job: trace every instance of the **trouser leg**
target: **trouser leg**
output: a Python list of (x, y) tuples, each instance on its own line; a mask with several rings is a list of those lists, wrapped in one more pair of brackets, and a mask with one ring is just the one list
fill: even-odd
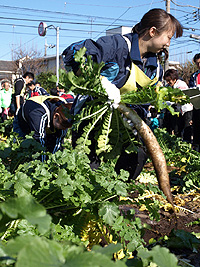
[(137, 177), (141, 172), (148, 157), (147, 155), (142, 148), (138, 148), (138, 153), (131, 153), (129, 154), (124, 151), (121, 154), (117, 162), (115, 167), (115, 171), (119, 174), (121, 169), (123, 169), (129, 172), (129, 181), (132, 180), (136, 179)]

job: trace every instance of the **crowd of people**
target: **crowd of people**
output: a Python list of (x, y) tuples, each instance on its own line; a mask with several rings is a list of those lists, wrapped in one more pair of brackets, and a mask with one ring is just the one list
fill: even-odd
[[(170, 69), (163, 73), (163, 69), (160, 61), (160, 57), (164, 52), (166, 60), (168, 56), (167, 49), (170, 45), (170, 41), (173, 36), (176, 38), (181, 37), (183, 33), (183, 27), (175, 17), (161, 9), (152, 9), (143, 16), (140, 22), (133, 27), (132, 32), (124, 35), (119, 34), (101, 37), (96, 41), (89, 39), (72, 44), (63, 51), (62, 55), (64, 64), (67, 69), (71, 68), (76, 75), (81, 75), (79, 64), (75, 61), (74, 56), (75, 52), (81, 48), (86, 46), (86, 55), (91, 55), (93, 61), (101, 64), (102, 60), (105, 64), (101, 71), (101, 80), (102, 84), (113, 103), (113, 107), (116, 109), (120, 101), (120, 94), (150, 85), (162, 84), (176, 88), (184, 89), (190, 87), (196, 87), (200, 86), (200, 54), (195, 55), (194, 61), (199, 70), (193, 74), (188, 85), (179, 77), (177, 70)], [(14, 84), (13, 93), (12, 93), (8, 82), (4, 82), (0, 92), (1, 114), (2, 122), (6, 119), (9, 113), (15, 115), (14, 124), (14, 131), (23, 137), (29, 132), (34, 131), (34, 138), (47, 148), (47, 150), (53, 153), (61, 148), (62, 141), (66, 134), (67, 128), (71, 127), (70, 112), (75, 115), (81, 111), (89, 97), (77, 95), (74, 100), (73, 93), (65, 93), (63, 89), (53, 87), (49, 93), (34, 81), (34, 73), (26, 72), (23, 76), (17, 79)], [(143, 118), (149, 125), (153, 131), (157, 128), (166, 128), (168, 132), (182, 138), (187, 142), (191, 142), (198, 147), (200, 143), (200, 110), (196, 110), (190, 103), (182, 106), (170, 103), (179, 114), (179, 116), (173, 116), (166, 110), (159, 112), (152, 106), (137, 106), (133, 107)], [(126, 154), (125, 147), (116, 165), (116, 170), (123, 168), (128, 169), (132, 179), (133, 179), (139, 174), (146, 160), (146, 153), (140, 148), (137, 153)], [(92, 165), (98, 167), (99, 160), (94, 150), (91, 150), (90, 159)], [(75, 148), (77, 139), (82, 135), (80, 126), (78, 132), (72, 131), (72, 143)]]

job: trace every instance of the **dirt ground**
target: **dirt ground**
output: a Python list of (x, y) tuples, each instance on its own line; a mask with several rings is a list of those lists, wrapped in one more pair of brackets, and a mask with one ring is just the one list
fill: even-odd
[[(198, 201), (193, 201), (191, 196), (190, 201), (186, 202), (184, 208), (189, 208), (196, 213), (189, 213), (191, 212), (181, 210), (175, 214), (161, 209), (160, 212), (160, 221), (151, 221), (147, 213), (148, 212), (136, 210), (136, 216), (141, 219), (142, 223), (146, 223), (151, 226), (151, 229), (146, 229), (143, 237), (147, 245), (150, 239), (152, 238), (158, 241), (160, 237), (164, 237), (166, 234), (168, 237), (172, 230), (173, 229), (177, 230), (177, 229), (181, 230), (181, 229), (191, 233), (200, 233), (200, 224), (189, 224), (192, 222), (197, 221), (200, 217), (200, 197)], [(196, 267), (200, 267), (200, 247), (197, 254), (188, 249), (174, 249), (170, 251), (175, 254), (182, 259), (187, 259), (188, 263)], [(198, 204), (198, 209), (197, 207)]]
[[(142, 223), (146, 223), (151, 226), (151, 229), (146, 229), (145, 233), (143, 238), (147, 245), (149, 244), (149, 240), (153, 238), (157, 241), (166, 235), (169, 236), (172, 230), (184, 230), (190, 233), (194, 232), (195, 233), (200, 233), (200, 222), (197, 224), (192, 223), (192, 222), (200, 220), (200, 190), (196, 190), (186, 194), (178, 194), (174, 195), (174, 204), (179, 207), (175, 213), (171, 210), (166, 210), (165, 207), (162, 207), (159, 212), (160, 214), (160, 220), (158, 221), (154, 220), (150, 220), (148, 215), (148, 211), (144, 210), (139, 210), (137, 206), (134, 207), (135, 211), (135, 215), (141, 219)], [(198, 251), (194, 252), (189, 249), (171, 249), (171, 252), (178, 256), (178, 257), (189, 264), (184, 266), (191, 266), (200, 267), (200, 245)], [(172, 170), (169, 166), (168, 173)], [(152, 168), (152, 166), (145, 166), (148, 168)], [(125, 208), (128, 209), (128, 207)]]

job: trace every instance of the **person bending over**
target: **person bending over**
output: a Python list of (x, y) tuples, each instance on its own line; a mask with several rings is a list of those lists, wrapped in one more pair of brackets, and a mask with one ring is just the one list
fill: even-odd
[(14, 120), (13, 125), (13, 131), (19, 134), (19, 136), (25, 138), (25, 135), (30, 133), (34, 131), (33, 138), (37, 141), (49, 152), (54, 153), (60, 149), (62, 149), (62, 143), (67, 132), (67, 129), (71, 127), (71, 124), (69, 120), (69, 111), (71, 104), (69, 104), (62, 98), (50, 96), (35, 96), (28, 99), (20, 109), (17, 115)]

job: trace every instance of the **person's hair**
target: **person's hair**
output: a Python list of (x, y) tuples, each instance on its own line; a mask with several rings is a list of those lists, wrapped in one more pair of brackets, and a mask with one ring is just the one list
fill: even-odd
[(1, 82), (2, 89), (5, 85), (5, 83), (8, 83), (10, 86), (10, 82), (7, 80), (5, 80)]
[(165, 31), (172, 30), (174, 34), (173, 34), (177, 39), (177, 37), (181, 37), (183, 33), (183, 27), (177, 19), (172, 15), (168, 13), (164, 10), (162, 9), (157, 8), (149, 10), (145, 15), (144, 13), (144, 15), (139, 23), (138, 23), (132, 28), (132, 32), (138, 33), (139, 37), (143, 36), (151, 27), (155, 27), (158, 32), (161, 33)]
[(28, 72), (28, 71), (24, 73), (23, 78), (26, 78), (28, 75), (28, 77), (33, 79), (34, 81), (34, 74), (30, 72)]
[(153, 106), (152, 108), (151, 106), (150, 111), (152, 118), (156, 118), (158, 113), (158, 112)]
[(197, 54), (196, 53), (193, 59), (193, 60), (196, 64), (196, 59), (197, 61), (200, 57), (200, 53)]
[(35, 83), (36, 82), (32, 81), (31, 82), (26, 85), (28, 86), (35, 85)]
[(164, 59), (167, 60), (169, 56), (169, 52), (168, 51), (166, 48), (163, 48), (157, 55), (158, 58), (161, 63), (162, 61), (162, 55), (164, 52)]
[(58, 96), (58, 93), (57, 88), (51, 88), (50, 91), (50, 95), (57, 96)]
[(37, 84), (41, 85), (42, 84), (38, 81), (36, 81), (35, 84)]
[(167, 77), (169, 77), (173, 80), (178, 80), (179, 77), (178, 74), (177, 70), (173, 69), (169, 69), (164, 73), (164, 77), (162, 77), (166, 80)]
[(69, 108), (70, 108), (68, 104), (61, 104), (60, 106), (55, 109), (54, 114), (57, 113), (61, 116), (59, 116), (59, 121), (60, 125), (64, 127), (65, 128), (71, 128), (72, 125), (71, 121), (70, 123), (67, 117), (70, 113)]

